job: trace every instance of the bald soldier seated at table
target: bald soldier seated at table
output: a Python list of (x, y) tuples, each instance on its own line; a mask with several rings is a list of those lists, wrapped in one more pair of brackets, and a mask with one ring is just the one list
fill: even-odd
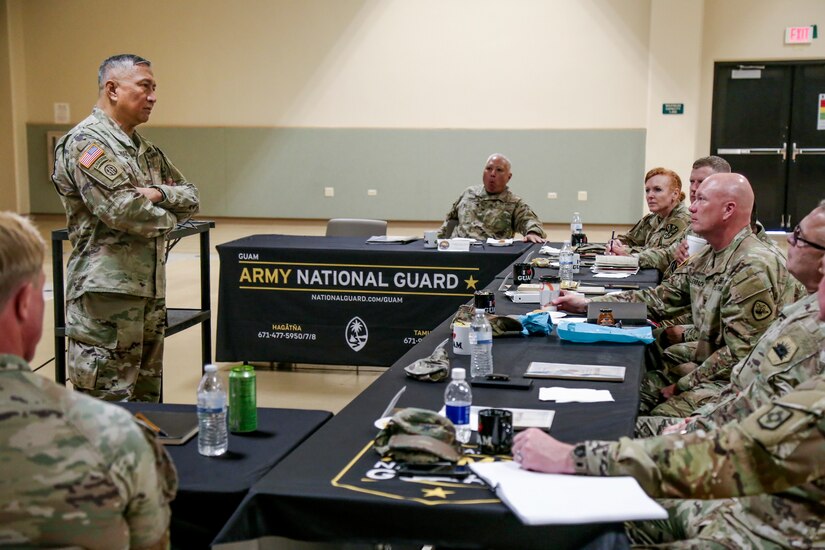
[[(499, 239), (512, 238), (517, 233), (523, 234), (523, 241), (537, 243), (544, 242), (545, 234), (541, 222), (531, 208), (519, 197), (510, 191), (508, 184), (512, 176), (510, 161), (503, 154), (493, 154), (487, 160), (483, 174), (483, 185), (469, 186), (454, 203), (438, 233), (439, 238), (461, 237), (472, 238), (484, 241), (489, 238)], [(454, 229), (450, 233), (449, 228), (454, 224)]]
[[(603, 297), (599, 301), (644, 302), (653, 321), (670, 319), (690, 311), (697, 333), (696, 341), (668, 346), (645, 376), (640, 396), (640, 413), (646, 414), (676, 391), (686, 391), (703, 382), (729, 380), (731, 369), (747, 355), (784, 306), (794, 302), (797, 284), (778, 255), (753, 235), (750, 225), (753, 194), (750, 184), (741, 174), (713, 174), (704, 180), (697, 191), (697, 200), (690, 206), (692, 230), (707, 240), (709, 244), (655, 288), (636, 291), (628, 291)], [(583, 313), (589, 300), (581, 295), (566, 293), (552, 302), (562, 310)]]

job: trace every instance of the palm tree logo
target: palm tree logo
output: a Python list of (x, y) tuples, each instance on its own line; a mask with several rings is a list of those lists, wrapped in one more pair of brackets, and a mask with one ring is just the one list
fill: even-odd
[(345, 330), (346, 341), (350, 348), (357, 352), (361, 350), (366, 345), (368, 338), (368, 329), (365, 323), (361, 318), (356, 316), (350, 320)]

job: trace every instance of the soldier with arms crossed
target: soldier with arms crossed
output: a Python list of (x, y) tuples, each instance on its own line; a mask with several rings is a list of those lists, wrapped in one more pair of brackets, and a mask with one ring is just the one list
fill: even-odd
[(156, 84), (149, 61), (133, 54), (111, 56), (101, 64), (98, 75), (99, 97), (91, 115), (66, 134), (56, 146), (53, 181), (63, 203), (73, 250), (67, 267), (66, 308), (69, 376), (76, 389), (106, 400), (159, 401), (161, 388), (163, 344), (166, 319), (165, 296), (165, 235), (199, 210), (198, 190), (182, 176), (161, 150), (137, 133), (136, 126), (147, 122), (156, 101)]

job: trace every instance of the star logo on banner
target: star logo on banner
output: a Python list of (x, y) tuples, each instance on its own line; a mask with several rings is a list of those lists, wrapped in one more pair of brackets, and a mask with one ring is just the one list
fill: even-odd
[(450, 494), (454, 494), (456, 491), (446, 491), (441, 487), (438, 487), (430, 489), (422, 489), (423, 496), (426, 498), (435, 497), (444, 498), (446, 499)]
[(464, 281), (467, 285), (467, 289), (476, 289), (476, 285), (479, 281), (477, 280), (471, 275), (469, 279), (465, 279)]

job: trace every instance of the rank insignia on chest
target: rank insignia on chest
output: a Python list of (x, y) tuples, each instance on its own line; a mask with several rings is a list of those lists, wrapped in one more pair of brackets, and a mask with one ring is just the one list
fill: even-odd
[(788, 362), (794, 355), (798, 348), (797, 344), (789, 337), (782, 337), (776, 341), (767, 354), (767, 358), (773, 365), (777, 365)]
[(754, 320), (760, 321), (764, 320), (771, 316), (773, 312), (772, 308), (765, 302), (761, 300), (757, 300), (754, 304), (752, 308), (752, 312)]
[(763, 429), (772, 431), (777, 429), (789, 419), (790, 419), (793, 413), (779, 406), (775, 406), (770, 410), (758, 418), (758, 423)]

